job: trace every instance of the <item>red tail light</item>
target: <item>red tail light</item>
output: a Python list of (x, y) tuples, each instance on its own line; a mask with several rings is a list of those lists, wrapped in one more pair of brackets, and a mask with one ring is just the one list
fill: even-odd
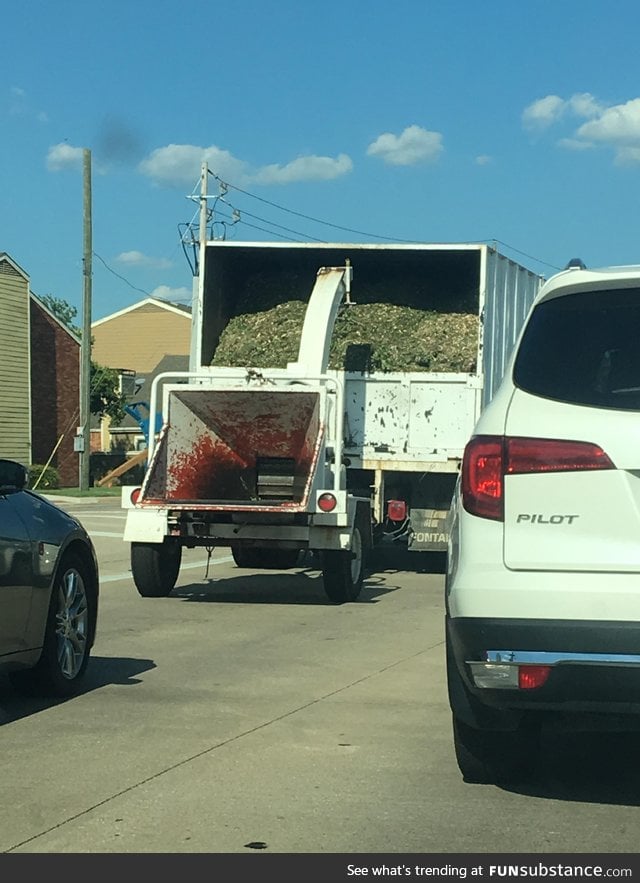
[(327, 492), (322, 494), (318, 498), (317, 503), (318, 507), (321, 511), (326, 513), (330, 512), (334, 510), (337, 504), (336, 498), (332, 493)]
[(613, 469), (614, 465), (602, 448), (593, 443), (569, 440), (528, 438), (524, 437), (476, 436), (470, 440), (465, 449), (462, 467), (462, 495), (465, 510), (477, 516), (497, 520), (504, 520), (504, 476), (515, 474)]
[(407, 516), (407, 506), (405, 501), (399, 500), (389, 500), (387, 510), (388, 517), (391, 521), (398, 522), (404, 521)]
[(521, 689), (536, 689), (545, 684), (551, 671), (551, 666), (547, 665), (539, 665), (527, 664), (518, 666), (518, 687)]
[(470, 440), (465, 449), (462, 467), (462, 491), (464, 508), (472, 514), (496, 520), (503, 520), (503, 486), (504, 438), (500, 436), (476, 436)]

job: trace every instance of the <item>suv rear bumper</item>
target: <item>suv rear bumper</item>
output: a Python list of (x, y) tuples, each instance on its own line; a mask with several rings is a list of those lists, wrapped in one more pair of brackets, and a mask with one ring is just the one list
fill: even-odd
[[(447, 617), (446, 626), (450, 665), (454, 664), (466, 692), (472, 703), (503, 711), (589, 712), (640, 715), (640, 623), (603, 621), (488, 619)], [(521, 666), (550, 666), (547, 681), (532, 690), (517, 687), (517, 669)]]

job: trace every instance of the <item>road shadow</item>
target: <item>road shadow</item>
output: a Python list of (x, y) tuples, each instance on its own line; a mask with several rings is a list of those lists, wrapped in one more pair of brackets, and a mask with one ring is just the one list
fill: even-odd
[(626, 806), (640, 806), (640, 766), (637, 760), (640, 747), (640, 731), (616, 732), (569, 732), (551, 730), (543, 731), (540, 756), (535, 770), (527, 781), (508, 786), (502, 786), (504, 790), (530, 797), (574, 802), (606, 804)]
[[(202, 583), (182, 585), (175, 588), (170, 596), (189, 602), (216, 603), (278, 604), (312, 606), (337, 606), (326, 596), (321, 575), (316, 569), (306, 568), (284, 571), (245, 571), (239, 568), (232, 577), (210, 578)], [(377, 603), (381, 596), (397, 590), (400, 586), (390, 584), (383, 575), (370, 574), (365, 577), (360, 595), (352, 604)]]
[(430, 574), (444, 574), (446, 570), (446, 552), (424, 552), (410, 551), (405, 544), (392, 544), (384, 544), (374, 547), (371, 554), (371, 568), (380, 572), (399, 571)]
[(40, 712), (58, 705), (73, 701), (78, 697), (108, 685), (132, 686), (141, 683), (140, 675), (156, 667), (152, 660), (123, 657), (111, 657), (91, 656), (82, 686), (73, 697), (55, 699), (36, 696), (27, 696), (14, 689), (7, 674), (0, 675), (0, 726)]

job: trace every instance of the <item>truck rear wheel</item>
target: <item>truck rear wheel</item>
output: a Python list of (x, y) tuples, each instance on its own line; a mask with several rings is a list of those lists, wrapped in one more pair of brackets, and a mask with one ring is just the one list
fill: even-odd
[(139, 593), (143, 597), (167, 597), (174, 588), (179, 572), (182, 554), (182, 548), (178, 543), (165, 539), (163, 543), (131, 543), (131, 566), (134, 582)]
[(254, 547), (246, 548), (239, 546), (231, 548), (233, 558), (236, 565), (243, 568), (286, 570), (295, 566), (299, 557), (299, 550), (295, 549), (264, 548)]
[(370, 526), (364, 509), (359, 509), (354, 526), (350, 551), (340, 550), (325, 550), (321, 552), (321, 566), (325, 593), (331, 602), (338, 604), (356, 600), (360, 594), (363, 582), (366, 556), (369, 548)]

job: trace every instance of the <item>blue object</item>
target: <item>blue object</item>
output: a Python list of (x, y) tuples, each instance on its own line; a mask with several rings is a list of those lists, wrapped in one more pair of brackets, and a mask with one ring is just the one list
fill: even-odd
[[(150, 410), (149, 403), (142, 401), (129, 404), (125, 404), (124, 409), (139, 425), (144, 436), (147, 447), (149, 442)], [(160, 412), (156, 413), (155, 428), (155, 433), (158, 433), (162, 427), (162, 416)], [(146, 413), (146, 417), (143, 413), (142, 408)]]

